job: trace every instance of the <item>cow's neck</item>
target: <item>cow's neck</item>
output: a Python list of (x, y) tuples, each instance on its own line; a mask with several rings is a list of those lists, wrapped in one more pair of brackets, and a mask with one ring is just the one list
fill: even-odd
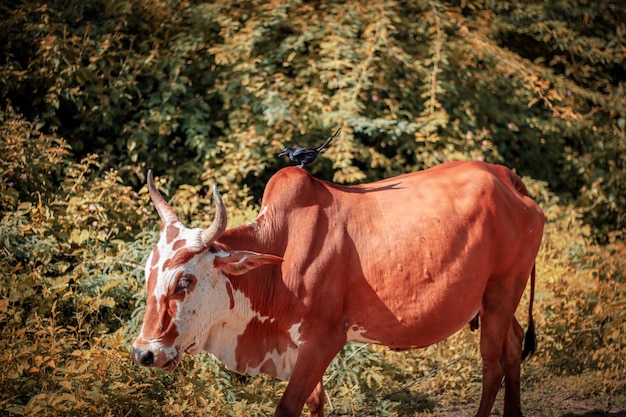
[[(220, 359), (227, 367), (240, 373), (256, 374), (261, 372), (283, 379), (288, 379), (296, 359), (300, 341), (300, 322), (292, 317), (283, 317), (280, 312), (297, 310), (288, 307), (292, 296), (280, 280), (280, 265), (271, 265), (258, 268), (243, 275), (224, 278), (222, 290), (228, 303), (222, 308), (223, 312), (214, 320), (205, 344), (205, 349)], [(258, 219), (251, 223), (226, 231), (216, 243), (225, 250), (249, 250), (261, 253), (268, 253), (280, 256), (285, 252), (279, 247), (281, 240), (268, 235), (262, 230), (263, 222)]]
[(268, 210), (264, 208), (256, 219), (252, 222), (227, 230), (217, 241), (228, 249), (240, 249), (249, 250), (261, 253), (267, 253), (280, 256), (284, 253), (284, 249), (286, 245), (285, 239), (280, 239), (283, 227), (281, 223), (272, 221), (272, 216), (269, 215)]
[[(224, 303), (215, 316), (210, 319), (211, 325), (205, 344), (205, 350), (213, 354), (225, 364), (229, 369), (238, 371), (238, 366), (236, 358), (236, 350), (238, 342), (238, 337), (244, 333), (249, 323), (257, 318), (261, 315), (253, 309), (250, 299), (241, 291), (234, 288), (230, 279), (225, 278), (214, 291), (221, 293), (219, 298), (228, 301)], [(213, 306), (214, 311), (218, 309)]]
[[(214, 355), (230, 369), (239, 373), (256, 374), (262, 372), (283, 379), (288, 379), (294, 366), (300, 344), (300, 322), (289, 322), (279, 315), (280, 308), (266, 299), (262, 302), (255, 300), (242, 290), (240, 284), (244, 281), (254, 282), (260, 277), (243, 276), (229, 278), (225, 277), (216, 290), (228, 301), (221, 306), (220, 312), (210, 319), (211, 325), (203, 348)], [(268, 306), (267, 310), (259, 306)], [(259, 295), (258, 290), (254, 294)]]
[[(225, 251), (238, 250), (244, 250), (279, 256), (284, 256), (287, 239), (281, 237), (281, 226), (272, 224), (265, 216), (261, 215), (255, 221), (226, 231), (216, 243)], [(272, 315), (275, 298), (282, 297), (281, 302), (285, 302), (285, 294), (279, 294), (285, 289), (282, 285), (280, 273), (281, 266), (271, 265), (255, 269), (241, 276), (230, 278), (234, 288), (240, 290), (251, 300), (253, 310), (263, 315), (268, 316)]]

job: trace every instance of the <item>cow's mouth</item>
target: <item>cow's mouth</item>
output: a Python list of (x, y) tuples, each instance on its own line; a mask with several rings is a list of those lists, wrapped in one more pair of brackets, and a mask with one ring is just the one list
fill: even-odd
[(183, 349), (177, 348), (176, 356), (164, 364), (161, 368), (166, 371), (171, 371), (175, 369), (181, 363), (183, 353), (195, 355), (194, 354), (198, 353), (199, 349), (197, 343), (194, 342), (187, 347)]
[(178, 365), (179, 364), (177, 360), (175, 359), (173, 359), (169, 361), (162, 366), (162, 369), (166, 371), (171, 371), (175, 369)]
[(166, 371), (171, 371), (178, 367), (182, 359), (183, 353), (194, 355), (198, 353), (199, 349), (199, 345), (195, 341), (184, 349), (178, 348), (176, 350), (176, 356), (159, 367)]
[(177, 349), (177, 352), (175, 357), (164, 364), (160, 368), (166, 371), (171, 371), (175, 369), (180, 363), (182, 358), (182, 351), (181, 351)]

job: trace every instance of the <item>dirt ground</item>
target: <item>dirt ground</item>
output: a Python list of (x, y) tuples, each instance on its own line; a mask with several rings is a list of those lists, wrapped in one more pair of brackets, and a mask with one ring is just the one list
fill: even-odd
[[(559, 417), (626, 417), (626, 408), (621, 408), (600, 404), (595, 400), (591, 398), (572, 398), (563, 399), (553, 398), (546, 398), (542, 403), (534, 403), (529, 407), (527, 403), (524, 407), (524, 417), (544, 417), (548, 416)], [(434, 415), (442, 417), (472, 417), (475, 415), (477, 404), (475, 405), (466, 405), (456, 408), (451, 408), (446, 410), (436, 407), (430, 415)], [(502, 407), (502, 403), (500, 400), (494, 407), (492, 415), (497, 416), (501, 415)], [(420, 417), (427, 416), (423, 412)]]
[[(525, 417), (626, 417), (626, 392), (622, 389), (620, 394), (589, 394), (598, 383), (591, 378), (587, 379), (583, 376), (578, 376), (573, 378), (557, 378), (542, 384), (534, 383), (530, 386), (522, 387), (522, 408)], [(477, 409), (479, 397), (470, 403), (453, 405), (447, 404), (444, 398), (429, 398), (437, 404), (431, 412), (418, 414), (419, 417), (433, 416), (444, 417), (473, 417)], [(492, 412), (492, 416), (501, 416), (503, 408), (503, 390), (501, 388)]]
[[(626, 417), (626, 406), (607, 403), (606, 399), (587, 397), (583, 397), (575, 395), (569, 396), (562, 394), (555, 396), (547, 394), (541, 398), (534, 397), (532, 402), (523, 404), (524, 417)], [(428, 415), (433, 415), (443, 417), (474, 417), (478, 403), (478, 398), (475, 404), (464, 404), (460, 406), (454, 406), (444, 407), (436, 406), (432, 413), (420, 413), (419, 416), (424, 417)], [(499, 398), (494, 407), (491, 415), (498, 416), (502, 415), (503, 401)]]

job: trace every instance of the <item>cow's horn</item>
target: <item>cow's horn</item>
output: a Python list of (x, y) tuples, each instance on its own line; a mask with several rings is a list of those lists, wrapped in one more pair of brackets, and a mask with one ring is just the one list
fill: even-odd
[(167, 203), (163, 197), (154, 184), (152, 171), (153, 170), (149, 169), (147, 175), (147, 182), (150, 196), (153, 203), (164, 225), (167, 225), (178, 221), (178, 217), (171, 206)]
[(202, 231), (201, 238), (202, 243), (207, 246), (219, 238), (226, 229), (227, 223), (227, 216), (225, 207), (220, 194), (218, 191), (217, 185), (213, 185), (213, 196), (216, 208), (216, 216), (211, 226)]

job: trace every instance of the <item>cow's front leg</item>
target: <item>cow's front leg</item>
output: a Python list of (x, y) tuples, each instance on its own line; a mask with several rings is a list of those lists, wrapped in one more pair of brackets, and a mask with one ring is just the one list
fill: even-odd
[(300, 415), (305, 403), (309, 406), (312, 416), (323, 417), (323, 399), (324, 393), (321, 381), (327, 367), (346, 342), (346, 333), (335, 331), (323, 332), (319, 337), (310, 338), (311, 342), (305, 342), (300, 348), (297, 360), (288, 384), (276, 410), (276, 417), (296, 417)]

